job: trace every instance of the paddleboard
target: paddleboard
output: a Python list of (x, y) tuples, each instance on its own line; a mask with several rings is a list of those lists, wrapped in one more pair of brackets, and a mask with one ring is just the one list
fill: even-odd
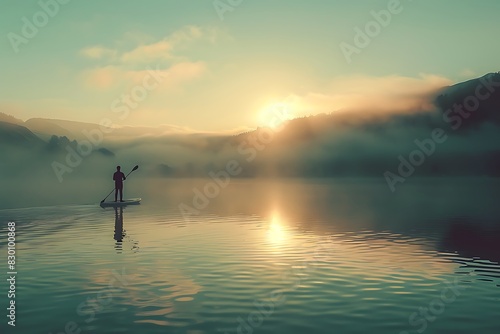
[(131, 199), (127, 199), (122, 202), (104, 202), (99, 205), (102, 207), (117, 207), (131, 205), (135, 205), (140, 204), (141, 200), (141, 198), (135, 198)]

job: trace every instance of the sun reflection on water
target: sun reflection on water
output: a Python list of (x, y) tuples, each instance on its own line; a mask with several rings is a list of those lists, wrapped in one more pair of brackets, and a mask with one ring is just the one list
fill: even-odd
[(275, 212), (272, 215), (267, 232), (268, 239), (272, 245), (277, 246), (282, 246), (288, 242), (290, 238), (289, 233), (284, 224), (279, 213)]

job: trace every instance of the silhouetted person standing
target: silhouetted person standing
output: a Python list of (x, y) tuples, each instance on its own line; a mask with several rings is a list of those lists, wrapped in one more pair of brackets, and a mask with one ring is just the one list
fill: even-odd
[(120, 202), (123, 202), (123, 181), (126, 180), (125, 174), (121, 172), (121, 167), (119, 166), (117, 166), (117, 171), (114, 173), (113, 178), (114, 182), (115, 180), (115, 202), (117, 202), (117, 197), (119, 191), (120, 194)]

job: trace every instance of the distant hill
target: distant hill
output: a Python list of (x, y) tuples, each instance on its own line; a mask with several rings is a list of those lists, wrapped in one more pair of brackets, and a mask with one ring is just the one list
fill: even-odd
[(13, 124), (22, 125), (24, 122), (22, 120), (18, 119), (13, 116), (0, 112), (0, 120), (1, 122), (5, 122)]
[(447, 87), (440, 91), (435, 101), (436, 105), (444, 112), (454, 109), (458, 105), (463, 107), (466, 116), (462, 116), (463, 120), (463, 130), (488, 122), (500, 125), (500, 72), (496, 73), (489, 73), (482, 77)]
[(57, 124), (59, 122), (55, 120), (44, 119), (40, 118), (34, 118), (26, 121), (25, 126), (29, 128), (33, 132), (40, 136), (45, 138), (49, 137), (53, 135), (70, 137), (70, 138), (74, 137), (70, 131)]
[(24, 126), (18, 125), (11, 123), (0, 121), (0, 144), (4, 146), (9, 145), (15, 147), (23, 147), (27, 148), (36, 147), (40, 147), (46, 143), (38, 137), (32, 132)]
[[(280, 129), (260, 128), (235, 135), (202, 133), (195, 133), (179, 127), (166, 126), (150, 127), (120, 127), (102, 136), (103, 142), (93, 147), (93, 151), (71, 175), (98, 175), (103, 168), (112, 168), (114, 164), (129, 165), (140, 163), (145, 176), (168, 177), (206, 177), (211, 172), (223, 171), (231, 161), (237, 161), (242, 170), (236, 177), (324, 177), (365, 176), (382, 177), (387, 170), (396, 173), (401, 169), (401, 159), (416, 159), (425, 160), (415, 168), (415, 174), (425, 176), (460, 176), (465, 175), (500, 176), (500, 73), (492, 73), (483, 77), (443, 88), (435, 93), (435, 110), (396, 111), (387, 114), (373, 113), (369, 110), (353, 112), (337, 112), (297, 118), (287, 121)], [(78, 150), (78, 143), (89, 142), (82, 132), (96, 130), (100, 125), (88, 123), (36, 118), (24, 122), (4, 115), (10, 122), (0, 122), (0, 147), (41, 147), (37, 154), (26, 154), (26, 164), (50, 166), (53, 161), (64, 162), (69, 152), (68, 145), (74, 150)], [(447, 121), (445, 116), (458, 117), (456, 113), (450, 115), (450, 109), (476, 100), (478, 91), (489, 96), (481, 100), (476, 110), (463, 118), (459, 130), (453, 127), (454, 123)], [(428, 143), (435, 129), (441, 129), (446, 138), (442, 143)], [(414, 155), (423, 149), (417, 143), (426, 143), (429, 154)], [(11, 171), (17, 172), (15, 159), (11, 159)], [(16, 157), (16, 149), (6, 151)], [(12, 123), (20, 121), (21, 125)]]
[[(0, 168), (2, 177), (10, 177), (28, 175), (42, 177), (46, 176), (55, 177), (52, 169), (52, 165), (55, 161), (67, 163), (68, 152), (79, 152), (79, 143), (75, 140), (70, 140), (66, 137), (53, 135), (47, 142), (43, 140), (26, 127), (11, 123), (0, 121), (0, 158), (1, 156)], [(84, 160), (83, 158), (91, 165), (94, 163), (109, 163), (115, 156), (114, 152), (103, 147), (94, 147), (94, 151), (89, 154), (81, 153), (80, 157), (72, 157), (73, 161)]]
[[(25, 121), (25, 126), (41, 137), (47, 139), (54, 135), (67, 137), (71, 139), (82, 140), (87, 139), (83, 133), (97, 129), (101, 129), (101, 125), (92, 123), (42, 118), (33, 118)], [(184, 134), (190, 132), (186, 129), (181, 127), (168, 125), (159, 125), (155, 127), (137, 126), (120, 126), (116, 124), (112, 131), (105, 134), (105, 139), (118, 139), (118, 140), (135, 138), (147, 135), (154, 136)]]

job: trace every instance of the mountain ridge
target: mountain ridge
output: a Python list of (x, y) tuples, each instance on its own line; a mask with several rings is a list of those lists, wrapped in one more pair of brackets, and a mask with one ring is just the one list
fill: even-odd
[[(82, 174), (97, 175), (104, 165), (107, 169), (114, 164), (136, 164), (140, 162), (147, 175), (155, 175), (163, 177), (203, 177), (226, 168), (228, 161), (237, 161), (242, 170), (238, 177), (277, 176), (292, 177), (381, 176), (387, 171), (397, 171), (402, 161), (410, 161), (413, 153), (422, 149), (416, 143), (426, 143), (432, 147), (431, 153), (423, 155), (425, 161), (414, 170), (419, 175), (475, 175), (500, 176), (500, 89), (492, 92), (490, 101), (483, 102), (475, 113), (460, 120), (461, 127), (456, 128), (450, 118), (459, 116), (446, 108), (455, 104), (463, 104), (467, 97), (474, 96), (477, 85), (485, 78), (492, 78), (500, 84), (500, 73), (491, 73), (482, 77), (446, 87), (439, 91), (435, 110), (416, 110), (410, 113), (401, 111), (385, 115), (367, 113), (362, 115), (345, 113), (326, 113), (292, 119), (285, 122), (281, 128), (271, 128), (263, 127), (233, 135), (223, 134), (178, 133), (166, 135), (136, 135), (144, 127), (136, 127), (137, 132), (124, 132), (117, 136), (102, 136), (91, 148), (98, 153), (79, 170)], [(47, 141), (52, 140), (58, 154), (52, 154), (50, 159), (64, 162), (66, 146), (71, 145), (76, 150), (79, 143), (91, 144), (91, 139), (84, 137), (75, 142), (74, 137), (53, 135)], [(445, 139), (442, 143), (428, 143), (435, 129), (440, 129)], [(99, 126), (95, 124), (54, 120), (54, 125), (71, 124), (78, 130), (80, 124)]]

